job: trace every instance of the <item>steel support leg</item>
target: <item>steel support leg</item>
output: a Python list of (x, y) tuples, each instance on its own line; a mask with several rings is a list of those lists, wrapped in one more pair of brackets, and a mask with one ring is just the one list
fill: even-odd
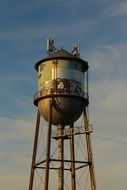
[[(75, 159), (74, 144), (74, 136), (73, 134), (70, 138), (70, 157), (72, 162), (71, 163), (71, 176), (72, 190), (76, 190), (76, 182), (75, 167)], [(74, 126), (73, 124), (69, 126), (71, 127), (70, 128), (73, 130)]]
[(86, 137), (86, 141), (87, 151), (89, 166), (90, 176), (91, 186), (91, 190), (95, 190), (96, 188), (96, 186), (95, 174), (94, 167), (93, 158), (92, 149), (91, 140), (90, 131), (88, 118), (86, 110), (84, 112), (84, 122), (86, 134), (85, 133)]
[(35, 169), (34, 167), (36, 163), (36, 158), (37, 150), (38, 138), (39, 132), (40, 118), (40, 114), (38, 110), (37, 115), (36, 125), (35, 134), (34, 143), (33, 154), (32, 159), (31, 170), (30, 177), (29, 186), (29, 190), (32, 190), (33, 188), (34, 173)]
[(50, 154), (51, 140), (51, 134), (52, 120), (52, 99), (50, 99), (49, 102), (49, 112), (48, 127), (47, 142), (47, 147), (46, 158), (45, 173), (45, 183), (44, 190), (48, 190), (49, 176), (49, 170), (50, 158)]

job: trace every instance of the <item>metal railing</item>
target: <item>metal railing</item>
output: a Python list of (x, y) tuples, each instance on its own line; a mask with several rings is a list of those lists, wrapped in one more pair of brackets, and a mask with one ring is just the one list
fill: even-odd
[(85, 127), (83, 126), (81, 126), (77, 127), (79, 126), (72, 128), (65, 128), (63, 131), (62, 137), (61, 135), (60, 135), (58, 130), (53, 130), (52, 133), (52, 138), (56, 138), (69, 136), (82, 134), (86, 133), (84, 134), (88, 133), (92, 133), (93, 131), (93, 127), (90, 123), (89, 125), (89, 130), (86, 131)]
[(45, 84), (41, 87), (41, 91), (40, 89), (34, 96), (34, 99), (36, 99), (47, 96), (60, 95), (71, 95), (79, 97), (83, 97), (83, 98), (87, 99), (89, 98), (87, 93), (83, 91), (81, 87), (81, 83), (78, 82), (73, 80), (74, 81), (67, 79), (59, 79), (55, 80), (47, 81), (49, 82)]
[(47, 89), (43, 89), (39, 90), (34, 96), (34, 99), (36, 99), (50, 95), (48, 96), (52, 95), (50, 96), (57, 95), (64, 95), (62, 96), (69, 95), (73, 95), (78, 97), (82, 97), (86, 99), (88, 99), (88, 94), (84, 92), (77, 92), (76, 90), (70, 91), (66, 92), (68, 91), (65, 91), (61, 92), (57, 90), (51, 89), (45, 90)]

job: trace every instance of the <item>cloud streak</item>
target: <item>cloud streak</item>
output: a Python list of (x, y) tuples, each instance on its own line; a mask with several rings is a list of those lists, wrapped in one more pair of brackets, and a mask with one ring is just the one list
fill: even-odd
[(112, 3), (111, 7), (110, 5), (108, 9), (105, 9), (107, 10), (102, 13), (102, 16), (111, 17), (116, 17), (123, 16), (127, 15), (127, 2), (123, 1), (124, 2), (120, 1), (118, 4), (116, 1), (115, 5), (112, 1), (111, 3)]
[(0, 121), (1, 125), (0, 130), (0, 146), (1, 144), (0, 153), (0, 165), (1, 169), (0, 174), (0, 180), (1, 188), (9, 190), (11, 185), (11, 189), (15, 189), (14, 190), (22, 188), (27, 189), (29, 175), (28, 171), (30, 171), (32, 149), (31, 138), (33, 138), (34, 128), (34, 124), (33, 124), (26, 122), (17, 120), (4, 118), (0, 117)]

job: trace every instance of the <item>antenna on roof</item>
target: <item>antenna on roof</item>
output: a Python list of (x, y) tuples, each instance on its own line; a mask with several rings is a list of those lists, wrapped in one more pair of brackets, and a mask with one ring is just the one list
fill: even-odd
[(72, 54), (75, 55), (79, 56), (80, 54), (80, 44), (78, 43), (74, 45), (74, 50), (73, 48)]
[(47, 38), (47, 48), (46, 48), (48, 55), (51, 55), (53, 53), (57, 50), (54, 46), (53, 43), (54, 45), (54, 40), (50, 38)]

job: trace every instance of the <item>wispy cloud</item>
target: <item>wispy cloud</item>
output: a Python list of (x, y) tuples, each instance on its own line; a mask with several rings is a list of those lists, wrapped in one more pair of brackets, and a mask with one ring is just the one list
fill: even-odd
[[(98, 190), (103, 188), (104, 190), (109, 189), (120, 189), (122, 185), (123, 186), (126, 186), (126, 179), (125, 181), (126, 175), (126, 160), (127, 156), (126, 151), (126, 144), (121, 144), (118, 142), (109, 141), (102, 138), (102, 139), (95, 137), (93, 143), (94, 141), (94, 148), (95, 156), (94, 154), (95, 163), (95, 167)], [(117, 129), (111, 130), (111, 128), (107, 128), (107, 129), (113, 135)], [(112, 178), (113, 182), (114, 183), (110, 182), (109, 184), (109, 182)], [(100, 117), (101, 119), (101, 114)], [(122, 171), (122, 176), (121, 174)], [(111, 177), (114, 176), (113, 178)], [(115, 183), (114, 181), (115, 179)]]
[[(27, 188), (28, 181), (29, 179), (29, 175), (28, 171), (30, 170), (32, 150), (31, 138), (33, 138), (34, 132), (34, 122), (33, 124), (28, 122), (5, 118), (0, 117), (0, 126), (1, 124), (0, 131), (0, 165), (1, 169), (0, 174), (0, 180), (1, 188), (9, 190), (10, 189), (10, 185), (8, 184), (11, 184), (11, 188), (15, 190), (20, 188), (21, 187), (25, 189)], [(23, 183), (24, 185), (21, 184)]]
[[(95, 129), (96, 133), (99, 133), (105, 136), (113, 137), (122, 140), (122, 139), (126, 140), (126, 131), (127, 133), (126, 126), (127, 119), (126, 115), (127, 101), (126, 96), (127, 98), (126, 81), (126, 76), (127, 66), (126, 62), (127, 58), (126, 51), (127, 45), (125, 44), (117, 44), (115, 45), (109, 45), (99, 46), (95, 49), (91, 50), (91, 52), (89, 52), (88, 57), (90, 68), (90, 105), (91, 117), (92, 121), (95, 126)], [(111, 129), (111, 127), (114, 132), (112, 134), (110, 130)]]
[(127, 2), (123, 1), (122, 3), (122, 1), (118, 3), (117, 2), (115, 3), (111, 3), (111, 6), (106, 10), (102, 13), (102, 16), (108, 16), (106, 17), (117, 16), (122, 16), (127, 15)]
[(126, 43), (117, 43), (114, 45), (110, 45), (112, 44), (106, 45), (99, 45), (97, 46), (92, 50), (86, 54), (87, 58), (87, 60), (89, 60), (91, 75), (95, 76), (94, 81), (97, 78), (102, 81), (107, 80), (108, 82), (116, 79), (117, 77), (117, 80), (122, 78), (126, 79), (126, 74), (127, 66), (126, 61), (127, 57), (126, 50), (127, 46)]
[(29, 176), (23, 173), (24, 174), (19, 174), (19, 172), (14, 174), (13, 170), (12, 173), (7, 174), (0, 176), (0, 180), (1, 188), (3, 189), (10, 190), (10, 188), (11, 186), (11, 189), (16, 190), (28, 189), (28, 182)]

